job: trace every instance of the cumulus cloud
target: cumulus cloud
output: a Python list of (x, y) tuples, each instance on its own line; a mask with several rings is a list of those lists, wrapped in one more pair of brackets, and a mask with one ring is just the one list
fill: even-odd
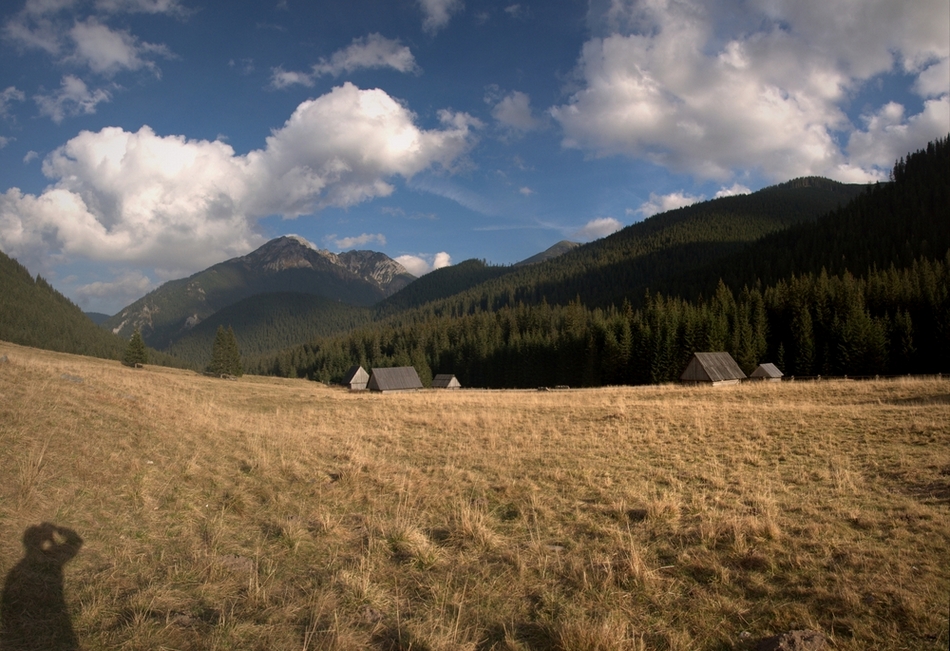
[(375, 32), (365, 37), (354, 39), (350, 46), (333, 54), (329, 60), (323, 59), (313, 67), (315, 74), (327, 74), (336, 76), (364, 68), (391, 68), (402, 73), (414, 73), (420, 70), (409, 48), (401, 44), (399, 40), (388, 39)]
[(85, 82), (73, 75), (67, 75), (62, 78), (60, 90), (49, 94), (36, 94), (34, 98), (40, 113), (49, 117), (57, 124), (61, 123), (66, 117), (95, 113), (98, 104), (111, 101), (111, 94), (105, 89), (90, 90)]
[(165, 14), (182, 17), (188, 13), (179, 2), (172, 0), (100, 0), (92, 6), (99, 14), (89, 16), (87, 4), (74, 0), (28, 0), (23, 9), (9, 18), (0, 31), (4, 40), (22, 49), (39, 49), (63, 62), (86, 66), (93, 72), (109, 76), (124, 70), (139, 70), (145, 68), (158, 73), (155, 57), (173, 57), (167, 46), (142, 42), (128, 31), (112, 29), (102, 21), (111, 14), (134, 13)]
[(514, 91), (496, 103), (491, 112), (492, 116), (502, 125), (508, 129), (525, 132), (538, 128), (540, 124), (533, 114), (530, 105), (530, 99), (528, 95), (519, 91)]
[(440, 252), (435, 254), (402, 255), (395, 258), (409, 273), (417, 277), (420, 277), (436, 269), (446, 267), (451, 265), (451, 256), (445, 252)]
[(724, 187), (717, 191), (713, 198), (719, 198), (743, 195), (750, 194), (752, 191), (747, 187), (738, 183), (735, 183), (728, 188)]
[(587, 242), (602, 238), (607, 236), (622, 229), (623, 225), (620, 221), (612, 217), (595, 218), (590, 221), (583, 227), (573, 234), (571, 238)]
[(354, 39), (350, 46), (336, 52), (328, 59), (324, 58), (312, 66), (311, 72), (300, 72), (286, 71), (279, 67), (273, 69), (271, 83), (274, 88), (283, 88), (297, 84), (312, 86), (317, 78), (323, 75), (339, 76), (345, 73), (351, 73), (358, 69), (377, 68), (389, 68), (404, 73), (419, 73), (420, 70), (409, 48), (401, 44), (399, 40), (387, 39), (376, 32), (367, 36)]
[(26, 95), (14, 86), (10, 86), (0, 92), (0, 118), (6, 119), (10, 117), (10, 103), (24, 101)]
[(191, 15), (191, 10), (183, 6), (179, 0), (96, 0), (95, 7), (101, 11), (113, 13), (134, 13), (163, 14), (180, 17)]
[(227, 143), (158, 135), (146, 126), (133, 133), (114, 126), (96, 132), (84, 131), (48, 155), (43, 164), (43, 173), (54, 182), (38, 196), (12, 188), (0, 195), (0, 248), (29, 265), (50, 255), (85, 258), (100, 261), (134, 261), (161, 269), (199, 270), (221, 260), (245, 253), (263, 241), (253, 228), (258, 219), (276, 214), (291, 218), (316, 212), (327, 206), (346, 207), (374, 197), (389, 195), (394, 190), (387, 180), (397, 176), (408, 178), (433, 166), (447, 166), (468, 148), (473, 137), (467, 115), (442, 112), (442, 128), (427, 130), (416, 127), (412, 112), (381, 90), (361, 90), (349, 83), (301, 104), (282, 127), (274, 130), (263, 148), (238, 156)]
[[(879, 178), (883, 167), (893, 163), (893, 150), (872, 160), (842, 149), (839, 143), (873, 131), (851, 124), (843, 109), (850, 96), (874, 77), (901, 68), (917, 77), (916, 89), (932, 98), (945, 97), (950, 89), (942, 72), (950, 53), (950, 31), (945, 20), (933, 20), (947, 8), (942, 0), (895, 4), (887, 0), (845, 0), (835, 3), (812, 0), (754, 0), (748, 3), (658, 0), (653, 3), (615, 0), (591, 4), (598, 15), (590, 20), (601, 34), (584, 45), (577, 64), (578, 89), (566, 104), (550, 109), (564, 131), (563, 144), (602, 155), (628, 155), (701, 178), (728, 180), (738, 171), (754, 171), (776, 180), (809, 174), (822, 174), (846, 180)], [(950, 125), (945, 121), (939, 129), (928, 132), (916, 146), (946, 133)], [(915, 116), (904, 116), (902, 124), (910, 128)]]
[(68, 35), (74, 44), (74, 51), (66, 60), (83, 64), (94, 72), (109, 76), (123, 70), (133, 71), (146, 68), (158, 74), (157, 65), (149, 57), (156, 55), (168, 58), (172, 56), (166, 46), (141, 42), (127, 31), (116, 31), (101, 23), (93, 16), (84, 21), (75, 23)]
[(365, 233), (358, 236), (338, 238), (336, 235), (330, 235), (323, 239), (338, 250), (349, 249), (357, 247), (362, 247), (374, 242), (382, 246), (386, 246), (386, 237), (382, 234), (367, 234)]
[(82, 306), (105, 299), (110, 303), (119, 303), (127, 305), (133, 302), (155, 288), (156, 286), (150, 279), (139, 271), (132, 270), (121, 274), (112, 281), (108, 282), (98, 281), (78, 287), (74, 293), (80, 305)]
[(0, 149), (2, 149), (8, 145), (13, 139), (1, 136), (0, 137)]
[(529, 187), (525, 186), (519, 189), (519, 193), (523, 195), (524, 196), (530, 196), (534, 194), (536, 192)]
[(682, 191), (672, 193), (661, 196), (651, 192), (648, 201), (643, 203), (639, 208), (633, 211), (628, 210), (628, 214), (637, 214), (645, 218), (664, 212), (688, 206), (705, 199), (702, 195), (696, 196), (690, 195)]
[(39, 159), (39, 153), (33, 150), (29, 150), (23, 159), (24, 164), (28, 164), (35, 160)]
[(447, 25), (452, 15), (463, 8), (463, 4), (461, 0), (419, 0), (419, 4), (425, 17), (423, 24), (424, 30), (433, 33), (441, 29)]
[(903, 106), (895, 102), (891, 102), (882, 107), (876, 112), (862, 117), (865, 129), (853, 132), (849, 140), (848, 147), (853, 165), (864, 168), (890, 169), (897, 158), (918, 149), (935, 136), (931, 134), (942, 132), (945, 136), (950, 128), (950, 97), (945, 95), (938, 99), (927, 100), (921, 113), (908, 117)]

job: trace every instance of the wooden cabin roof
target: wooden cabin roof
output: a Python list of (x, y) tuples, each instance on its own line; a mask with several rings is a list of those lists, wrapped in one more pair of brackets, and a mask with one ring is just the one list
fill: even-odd
[(371, 376), (368, 385), (368, 389), (376, 391), (395, 391), (421, 389), (423, 387), (415, 368), (411, 367), (402, 367), (380, 368), (374, 369)]
[(460, 388), (461, 385), (454, 374), (438, 374), (433, 378), (432, 385), (433, 388)]
[(680, 378), (681, 381), (692, 382), (724, 382), (741, 380), (747, 377), (728, 352), (696, 352), (693, 356)]
[(750, 377), (755, 378), (781, 378), (784, 374), (772, 363), (762, 363), (751, 373)]

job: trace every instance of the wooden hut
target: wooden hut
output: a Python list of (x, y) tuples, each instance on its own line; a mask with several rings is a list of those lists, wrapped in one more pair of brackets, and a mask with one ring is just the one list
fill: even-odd
[(432, 384), (432, 388), (447, 389), (460, 389), (461, 385), (454, 374), (437, 374), (433, 379)]
[(378, 368), (374, 369), (367, 386), (370, 391), (384, 392), (407, 391), (422, 389), (422, 384), (417, 372), (413, 367), (394, 367), (390, 368)]
[(361, 391), (366, 390), (369, 378), (369, 374), (360, 365), (350, 367), (344, 376), (342, 384), (346, 386), (352, 391)]
[(736, 384), (747, 377), (732, 357), (726, 352), (698, 352), (693, 354), (686, 368), (680, 378), (681, 382), (694, 384), (707, 383), (714, 385)]
[(762, 363), (753, 371), (749, 377), (753, 379), (768, 381), (781, 381), (783, 374), (773, 363)]

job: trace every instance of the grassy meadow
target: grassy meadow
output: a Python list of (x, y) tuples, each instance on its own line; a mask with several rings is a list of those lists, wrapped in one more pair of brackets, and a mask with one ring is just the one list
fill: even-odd
[(303, 380), (250, 377), (228, 382), (167, 368), (130, 369), (113, 362), (0, 344), (0, 465), (0, 575), (7, 578), (25, 555), (21, 540), (29, 527), (46, 522), (77, 532), (84, 543), (63, 567), (64, 597), (73, 632), (84, 650), (314, 650), (319, 649), (486, 650), (753, 649), (760, 639), (802, 627), (822, 631), (833, 649), (946, 649), (950, 640), (950, 379), (750, 384), (723, 388), (635, 387), (562, 391), (426, 391), (410, 394), (355, 394)]

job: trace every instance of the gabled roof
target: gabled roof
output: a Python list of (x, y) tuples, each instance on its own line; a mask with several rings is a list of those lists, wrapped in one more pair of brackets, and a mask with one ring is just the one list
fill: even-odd
[(784, 374), (772, 363), (762, 363), (750, 375), (751, 378), (781, 378)]
[(417, 372), (413, 367), (395, 367), (391, 368), (380, 368), (374, 369), (370, 378), (368, 385), (369, 389), (375, 391), (394, 391), (419, 389), (423, 388)]
[(742, 380), (747, 377), (728, 352), (696, 352), (693, 356), (680, 378), (681, 381), (694, 382), (726, 382)]
[(361, 366), (357, 365), (352, 367), (344, 374), (342, 382), (344, 384), (360, 383), (364, 384), (369, 380), (369, 375)]
[(432, 381), (432, 388), (460, 388), (461, 385), (454, 374), (437, 374)]

